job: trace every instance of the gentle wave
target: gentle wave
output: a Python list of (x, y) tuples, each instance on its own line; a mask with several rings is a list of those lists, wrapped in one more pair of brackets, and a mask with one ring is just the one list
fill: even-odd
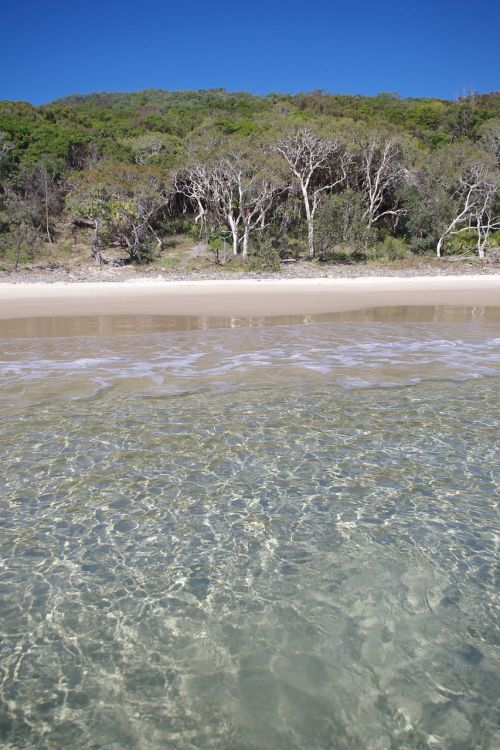
[(0, 356), (1, 400), (4, 404), (16, 399), (35, 403), (49, 398), (68, 399), (92, 397), (111, 388), (127, 392), (174, 395), (199, 388), (213, 387), (225, 389), (242, 386), (249, 382), (264, 384), (293, 381), (325, 381), (348, 388), (389, 387), (415, 384), (429, 380), (472, 380), (500, 375), (500, 341), (497, 324), (484, 322), (452, 323), (328, 323), (198, 331), (182, 331), (103, 338), (87, 337), (70, 337), (32, 340), (12, 339), (4, 342)]

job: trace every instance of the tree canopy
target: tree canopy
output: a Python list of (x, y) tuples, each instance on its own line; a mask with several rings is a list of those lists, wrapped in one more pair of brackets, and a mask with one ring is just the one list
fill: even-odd
[[(129, 93), (100, 93), (68, 96), (37, 108), (25, 102), (0, 102), (0, 254), (25, 227), (40, 234), (41, 241), (52, 243), (62, 222), (94, 226), (93, 255), (102, 259), (102, 247), (110, 243), (123, 248), (134, 262), (147, 262), (179, 218), (194, 222), (201, 217), (206, 240), (215, 232), (232, 231), (234, 252), (248, 255), (252, 240), (258, 244), (264, 237), (280, 246), (290, 233), (303, 238), (305, 253), (315, 256), (314, 226), (320, 220), (323, 249), (343, 237), (363, 237), (368, 244), (389, 234), (400, 238), (415, 252), (435, 251), (441, 255), (457, 233), (471, 239), (476, 232), (477, 253), (482, 255), (498, 225), (498, 171), (500, 132), (500, 93), (472, 94), (455, 101), (432, 99), (404, 99), (390, 92), (373, 97), (338, 95), (319, 90), (306, 93), (259, 96), (220, 89), (172, 92), (153, 89)], [(201, 174), (206, 181), (201, 193)]]

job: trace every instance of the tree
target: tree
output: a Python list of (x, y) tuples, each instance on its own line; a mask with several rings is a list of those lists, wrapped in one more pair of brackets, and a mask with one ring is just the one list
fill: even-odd
[(412, 247), (420, 251), (433, 248), (438, 258), (442, 256), (447, 242), (451, 237), (460, 234), (477, 236), (476, 247), (479, 257), (483, 257), (491, 233), (498, 225), (499, 171), (491, 154), (477, 145), (464, 142), (441, 147), (430, 160), (427, 154), (421, 154), (419, 167), (411, 171), (411, 179), (407, 180), (400, 195), (405, 209), (404, 224), (403, 228)]
[(55, 168), (40, 164), (34, 167), (28, 166), (23, 166), (5, 187), (5, 202), (8, 221), (14, 224), (29, 224), (41, 231), (45, 234), (49, 244), (53, 244), (54, 223), (56, 218), (63, 210), (64, 187)]
[(7, 174), (8, 168), (11, 158), (12, 152), (14, 148), (12, 144), (10, 144), (4, 134), (0, 133), (0, 178)]
[(127, 251), (132, 260), (141, 264), (150, 260), (151, 254), (151, 241), (160, 249), (162, 245), (162, 241), (155, 230), (154, 223), (159, 213), (167, 209), (169, 201), (168, 189), (161, 185), (160, 180), (151, 178), (136, 182), (130, 191), (119, 191), (113, 197), (111, 217), (111, 227), (117, 240)]
[(176, 177), (176, 185), (178, 192), (189, 198), (195, 206), (197, 211), (195, 221), (205, 221), (208, 213), (213, 217), (215, 225), (226, 225), (231, 232), (233, 249), (233, 254), (248, 257), (249, 239), (252, 232), (264, 229), (267, 224), (273, 204), (279, 192), (280, 188), (270, 175), (263, 172), (257, 160), (253, 160), (246, 155), (232, 153), (209, 164), (197, 164)]
[[(500, 164), (500, 93), (472, 94), (457, 102), (432, 99), (405, 99), (386, 93), (373, 97), (334, 95), (321, 90), (297, 95), (275, 94), (264, 97), (221, 90), (173, 92), (151, 90), (133, 93), (73, 96), (38, 107), (24, 102), (0, 102), (0, 240), (9, 257), (29, 258), (24, 249), (32, 236), (38, 236), (40, 250), (64, 238), (66, 222), (74, 220), (83, 231), (97, 261), (108, 247), (122, 248), (136, 264), (152, 258), (170, 226), (186, 232), (185, 213), (194, 211), (199, 232), (232, 244), (234, 253), (245, 255), (264, 246), (299, 257), (306, 227), (308, 255), (325, 253), (335, 245), (364, 248), (384, 232), (404, 238), (413, 252), (428, 252), (445, 252), (456, 232), (481, 255), (486, 253), (499, 217), (497, 181)], [(467, 195), (472, 165), (487, 164), (484, 179)], [(178, 170), (177, 192), (173, 193), (168, 177), (171, 169)], [(412, 149), (411, 137), (417, 136), (418, 148)], [(72, 187), (68, 195), (66, 185), (69, 177)]]
[(336, 245), (348, 247), (358, 253), (363, 252), (374, 239), (374, 231), (367, 226), (364, 213), (365, 209), (365, 204), (362, 194), (351, 189), (346, 189), (339, 194), (329, 195), (323, 200), (317, 212), (316, 233), (317, 246), (320, 256), (326, 255), (334, 249)]
[(439, 197), (441, 190), (436, 186), (430, 184), (423, 169), (415, 169), (412, 174), (412, 179), (398, 189), (398, 198), (403, 209), (402, 218), (398, 225), (400, 231), (407, 241), (412, 252), (422, 254), (434, 250), (438, 237), (438, 227), (441, 220), (438, 215), (443, 213), (445, 209), (445, 203)]
[[(437, 181), (448, 199), (448, 210), (446, 219), (442, 223), (439, 237), (436, 247), (436, 256), (441, 258), (446, 240), (454, 235), (475, 230), (478, 236), (477, 249), (480, 257), (484, 257), (484, 251), (491, 230), (497, 227), (499, 220), (494, 214), (495, 200), (500, 188), (499, 172), (493, 168), (491, 163), (484, 159), (462, 162), (461, 169), (445, 170), (439, 175)], [(460, 151), (455, 156), (460, 155)]]
[(176, 192), (180, 195), (185, 196), (196, 209), (195, 223), (199, 222), (202, 228), (205, 222), (211, 195), (212, 173), (212, 169), (208, 166), (204, 164), (196, 164), (174, 175), (174, 181)]
[(87, 227), (92, 229), (92, 238), (91, 255), (99, 266), (103, 261), (102, 251), (103, 247), (103, 228), (108, 227), (110, 216), (110, 195), (106, 185), (101, 183), (90, 174), (79, 175), (73, 179), (72, 188), (67, 199), (67, 207), (73, 218), (73, 225), (81, 227)]
[(143, 165), (171, 165), (182, 151), (181, 143), (179, 139), (167, 134), (159, 132), (150, 132), (126, 139), (123, 142), (126, 147), (130, 148), (133, 155), (133, 159), (136, 164)]
[(315, 254), (314, 233), (314, 217), (320, 201), (321, 195), (326, 191), (331, 191), (346, 179), (348, 158), (340, 140), (322, 136), (307, 128), (303, 128), (287, 136), (273, 147), (285, 160), (299, 187), (303, 202), (307, 223), (309, 256), (313, 258)]
[(6, 235), (0, 235), (0, 257), (12, 260), (16, 271), (20, 263), (32, 261), (36, 255), (41, 249), (42, 244), (40, 234), (33, 225), (21, 222), (11, 226), (11, 231)]
[(481, 145), (485, 152), (489, 154), (493, 159), (497, 167), (500, 168), (500, 120), (492, 121), (482, 128), (480, 137)]
[(473, 219), (476, 225), (477, 240), (476, 247), (479, 258), (485, 258), (485, 252), (491, 232), (500, 228), (500, 183), (499, 176), (490, 174), (485, 180), (481, 188), (479, 198), (476, 204)]
[(68, 205), (74, 217), (93, 229), (92, 255), (100, 264), (103, 260), (102, 256), (103, 244), (116, 243), (126, 250), (132, 261), (142, 264), (150, 259), (152, 242), (158, 246), (162, 244), (153, 224), (161, 211), (167, 210), (171, 196), (171, 192), (168, 182), (155, 170), (141, 170), (130, 165), (103, 164), (98, 168), (83, 174), (78, 173), (73, 176), (73, 188), (68, 199)]
[(370, 230), (381, 218), (387, 216), (397, 217), (402, 211), (395, 198), (397, 189), (405, 177), (408, 171), (404, 161), (402, 145), (392, 137), (386, 137), (378, 133), (373, 133), (367, 136), (360, 137), (355, 148), (355, 172), (356, 186), (365, 197), (366, 206), (364, 217)]

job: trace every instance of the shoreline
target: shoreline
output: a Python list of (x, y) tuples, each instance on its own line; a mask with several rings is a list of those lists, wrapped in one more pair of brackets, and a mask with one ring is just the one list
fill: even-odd
[(55, 317), (116, 316), (124, 315), (159, 316), (237, 317), (242, 318), (290, 315), (320, 315), (379, 307), (406, 306), (463, 306), (500, 307), (500, 275), (412, 276), (369, 276), (353, 278), (234, 279), (228, 280), (165, 280), (161, 278), (137, 278), (111, 283), (105, 281), (71, 282), (0, 282), (0, 320)]

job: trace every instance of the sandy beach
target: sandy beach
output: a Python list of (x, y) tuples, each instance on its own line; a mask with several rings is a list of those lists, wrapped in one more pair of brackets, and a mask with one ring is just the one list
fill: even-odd
[(62, 283), (0, 283), (0, 321), (27, 318), (135, 315), (240, 317), (298, 315), (319, 315), (384, 306), (476, 306), (487, 307), (500, 305), (500, 275), (465, 276), (423, 277), (374, 277), (347, 279), (221, 280), (166, 281), (162, 279), (140, 279), (110, 284), (103, 282)]

